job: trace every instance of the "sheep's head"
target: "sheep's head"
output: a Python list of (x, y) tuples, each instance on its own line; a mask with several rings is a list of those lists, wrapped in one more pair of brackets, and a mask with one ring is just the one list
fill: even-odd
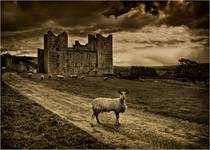
[(127, 88), (123, 89), (122, 89), (117, 92), (121, 94), (121, 95), (125, 95), (129, 93), (128, 89)]
[(117, 91), (119, 92), (121, 96), (120, 95), (120, 100), (121, 104), (124, 104), (126, 99), (126, 94), (130, 93), (129, 92), (128, 89), (124, 89)]
[(50, 74), (49, 73), (48, 78), (52, 78), (52, 75)]

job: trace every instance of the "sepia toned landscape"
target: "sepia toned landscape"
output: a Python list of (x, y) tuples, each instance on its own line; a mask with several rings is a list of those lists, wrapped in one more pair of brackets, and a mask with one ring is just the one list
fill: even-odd
[[(209, 143), (209, 17), (208, 1), (180, 1), (151, 1), (147, 2), (141, 1), (112, 1), (108, 2), (102, 1), (87, 1), (75, 2), (71, 1), (59, 2), (29, 2), (25, 1), (1, 2), (2, 8), (1, 51), (1, 149), (163, 149), (209, 149)], [(37, 17), (36, 21), (31, 18)]]

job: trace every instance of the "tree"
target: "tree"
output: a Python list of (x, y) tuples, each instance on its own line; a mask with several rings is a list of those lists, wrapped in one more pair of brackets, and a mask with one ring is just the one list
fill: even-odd
[(176, 70), (175, 74), (179, 77), (186, 78), (193, 82), (196, 82), (194, 81), (199, 80), (199, 76), (200, 76), (202, 72), (198, 63), (194, 61), (189, 60), (189, 59), (182, 58), (178, 60), (179, 62), (179, 64)]

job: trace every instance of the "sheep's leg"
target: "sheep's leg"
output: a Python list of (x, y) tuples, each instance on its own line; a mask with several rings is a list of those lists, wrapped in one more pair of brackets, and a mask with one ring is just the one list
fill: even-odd
[(91, 127), (93, 127), (93, 120), (95, 116), (96, 115), (92, 114), (91, 119)]
[(116, 118), (116, 126), (119, 126), (120, 125), (119, 120), (119, 113), (115, 112)]
[(98, 124), (101, 124), (98, 117), (98, 113), (94, 115), (96, 116), (96, 119)]

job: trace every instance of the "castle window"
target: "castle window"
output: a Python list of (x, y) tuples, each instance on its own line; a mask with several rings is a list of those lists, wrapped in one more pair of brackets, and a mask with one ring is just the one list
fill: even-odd
[(58, 45), (58, 40), (55, 40), (55, 45)]
[(81, 65), (82, 67), (82, 62)]
[(59, 55), (57, 55), (57, 59), (59, 59)]
[(60, 63), (57, 63), (57, 67), (59, 67)]
[(59, 48), (57, 46), (56, 50), (59, 51)]

